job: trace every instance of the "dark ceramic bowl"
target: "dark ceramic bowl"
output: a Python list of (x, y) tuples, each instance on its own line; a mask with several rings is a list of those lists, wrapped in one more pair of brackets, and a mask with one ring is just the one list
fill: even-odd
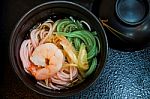
[(94, 0), (92, 11), (99, 19), (100, 17), (102, 21), (103, 19), (103, 25), (107, 35), (110, 47), (121, 50), (136, 50), (143, 49), (150, 41), (150, 0)]
[[(105, 64), (107, 54), (107, 50), (108, 46), (107, 43), (107, 39), (103, 28), (101, 24), (95, 16), (89, 11), (83, 7), (77, 4), (71, 2), (63, 1), (54, 1), (52, 2), (48, 2), (40, 5), (32, 9), (27, 13), (23, 16), (16, 26), (13, 32), (12, 33), (10, 40), (9, 50), (10, 54), (10, 59), (13, 68), (16, 73), (25, 85), (32, 89), (33, 90), (41, 94), (48, 96), (58, 97), (63, 96), (67, 96), (72, 95), (78, 93), (83, 90), (87, 88), (97, 79), (103, 68)], [(96, 69), (93, 73), (93, 74), (88, 77), (84, 82), (76, 86), (72, 87), (71, 88), (58, 91), (54, 91), (43, 87), (37, 84), (35, 79), (25, 72), (23, 68), (22, 63), (19, 56), (19, 50), (22, 42), (25, 38), (30, 29), (36, 24), (41, 21), (46, 19), (51, 16), (62, 16), (60, 15), (68, 16), (72, 16), (79, 19), (84, 20), (98, 33), (98, 37), (100, 41), (101, 47), (100, 52), (98, 56), (98, 63)]]

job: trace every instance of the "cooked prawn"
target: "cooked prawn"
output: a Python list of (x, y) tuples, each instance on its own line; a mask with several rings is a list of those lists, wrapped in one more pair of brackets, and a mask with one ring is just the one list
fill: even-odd
[(55, 44), (51, 43), (44, 43), (46, 44), (42, 44), (37, 47), (36, 47), (31, 56), (30, 59), (33, 64), (32, 63), (28, 69), (34, 77), (38, 80), (45, 80), (49, 78), (51, 77), (49, 76), (51, 76), (59, 71), (62, 67), (62, 65), (64, 61), (64, 57), (62, 51), (59, 49), (58, 48)]
[(64, 55), (70, 63), (73, 63), (78, 64), (77, 55), (77, 53), (75, 49), (72, 44), (72, 43), (69, 42), (66, 37), (59, 35), (58, 35), (54, 33), (55, 34), (50, 37), (52, 38), (47, 39), (46, 43), (47, 42), (49, 42), (50, 41), (56, 45), (57, 47), (61, 49), (62, 47), (63, 49), (63, 53)]

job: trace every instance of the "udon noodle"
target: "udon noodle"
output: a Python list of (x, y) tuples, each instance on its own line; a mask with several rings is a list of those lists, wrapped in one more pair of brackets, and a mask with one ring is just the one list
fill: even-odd
[(89, 24), (83, 20), (80, 21), (78, 20), (73, 19), (73, 17), (69, 17), (71, 18), (67, 18), (56, 20), (55, 22), (51, 19), (50, 19), (35, 26), (31, 30), (30, 35), (27, 39), (22, 42), (20, 49), (20, 56), (25, 72), (29, 74), (34, 77), (37, 81), (38, 84), (46, 88), (53, 89), (51, 90), (56, 90), (65, 89), (76, 85), (82, 82), (87, 77), (93, 73), (95, 69), (97, 64), (97, 60), (96, 56), (100, 51), (100, 43), (96, 36), (97, 34), (96, 32), (92, 32)]

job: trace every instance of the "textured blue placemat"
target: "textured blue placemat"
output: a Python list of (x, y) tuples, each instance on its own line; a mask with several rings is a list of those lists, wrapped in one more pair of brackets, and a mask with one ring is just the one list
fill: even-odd
[(97, 81), (88, 89), (84, 91), (79, 95), (73, 96), (69, 98), (74, 99), (74, 98), (93, 99), (117, 99), (150, 99), (150, 49), (145, 49), (140, 51), (130, 52), (123, 52), (111, 49), (109, 49), (109, 53), (106, 65)]

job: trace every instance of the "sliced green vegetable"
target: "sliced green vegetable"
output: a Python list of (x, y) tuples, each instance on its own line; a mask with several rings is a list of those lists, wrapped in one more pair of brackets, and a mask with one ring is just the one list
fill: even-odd
[(81, 24), (78, 20), (74, 23), (77, 25), (78, 29), (79, 30), (83, 30), (84, 29), (82, 23)]
[(88, 70), (89, 68), (87, 57), (87, 53), (85, 44), (83, 42), (80, 47), (80, 48), (78, 56), (78, 64), (80, 69), (84, 71)]
[(64, 27), (64, 31), (62, 32), (67, 32), (65, 33), (71, 32), (77, 29), (77, 26), (75, 24), (71, 23), (69, 24)]
[(78, 38), (82, 40), (85, 44), (87, 48), (88, 52), (88, 59), (92, 59), (97, 53), (96, 39), (95, 38), (90, 32), (85, 30), (80, 30), (82, 31), (75, 31), (68, 34), (66, 33), (62, 33), (62, 32), (58, 34), (63, 35), (67, 37)]
[(79, 51), (80, 46), (81, 44), (81, 40), (78, 38), (74, 38), (74, 45), (77, 51)]
[(73, 63), (77, 63), (78, 64), (78, 68), (79, 72), (82, 76), (86, 78), (88, 76), (95, 70), (97, 64), (97, 60), (96, 56), (100, 51), (100, 42), (96, 31), (92, 32), (85, 30), (82, 24), (82, 22), (77, 21), (79, 20), (74, 20), (73, 17), (71, 17), (67, 19), (60, 20), (57, 26), (57, 34), (65, 36), (68, 40), (78, 52), (78, 54), (71, 51), (71, 47), (69, 47), (65, 45), (61, 44), (68, 55), (72, 61)]
[(81, 23), (79, 21), (75, 21), (71, 16), (70, 19), (64, 19), (60, 20), (57, 26), (57, 32), (67, 32), (65, 33), (71, 32), (76, 30), (80, 30), (84, 28), (83, 27)]
[(85, 72), (85, 77), (86, 77), (92, 74), (96, 68), (97, 63), (97, 59), (95, 58), (93, 58), (92, 63), (90, 67), (86, 73)]
[(73, 38), (69, 37), (67, 37), (67, 38), (69, 42), (73, 42)]
[(97, 35), (97, 32), (95, 31), (90, 33), (95, 36)]
[(57, 32), (63, 32), (66, 25), (71, 24), (69, 23), (74, 23), (70, 20), (68, 19), (64, 19), (60, 21), (57, 26)]

